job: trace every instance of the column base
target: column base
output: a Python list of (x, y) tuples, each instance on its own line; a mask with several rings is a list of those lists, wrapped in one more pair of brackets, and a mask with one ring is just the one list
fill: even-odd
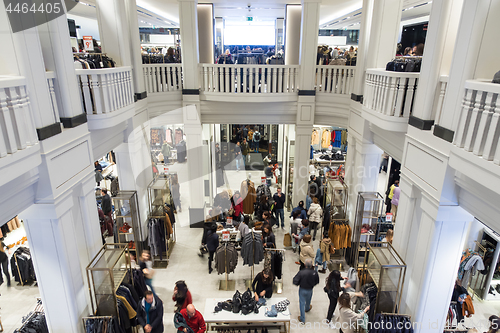
[(36, 129), (39, 142), (40, 141), (42, 141), (58, 134), (62, 132), (60, 124), (60, 122), (58, 122), (51, 125), (46, 126), (42, 128), (38, 128)]
[(147, 92), (146, 91), (139, 93), (135, 93), (135, 101), (141, 100), (147, 98)]
[(87, 115), (85, 113), (69, 118), (60, 118), (60, 119), (63, 124), (64, 128), (73, 128), (78, 126), (87, 122)]
[(351, 96), (351, 100), (358, 102), (363, 103), (363, 95), (359, 95), (352, 93)]
[(431, 130), (433, 125), (434, 125), (434, 120), (424, 120), (410, 115), (409, 120), (409, 125), (410, 125), (417, 128), (421, 130)]
[(454, 136), (454, 131), (448, 129), (435, 124), (433, 134), (438, 137), (442, 139), (451, 143), (452, 143)]
[(316, 95), (316, 91), (314, 90), (299, 90), (298, 92), (298, 96), (314, 96)]

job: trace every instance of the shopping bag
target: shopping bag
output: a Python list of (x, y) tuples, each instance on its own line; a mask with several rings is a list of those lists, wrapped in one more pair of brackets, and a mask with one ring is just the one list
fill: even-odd
[(292, 246), (291, 237), (290, 233), (286, 233), (284, 236), (284, 238), (283, 243), (284, 247), (288, 247)]

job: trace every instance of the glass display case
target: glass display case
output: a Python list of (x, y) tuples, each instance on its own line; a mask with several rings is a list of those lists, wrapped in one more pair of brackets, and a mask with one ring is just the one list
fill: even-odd
[(114, 214), (115, 214), (114, 218), (118, 232), (117, 243), (123, 244), (127, 244), (130, 252), (137, 254), (143, 253), (142, 242), (143, 240), (140, 225), (140, 217), (138, 209), (137, 191), (121, 191), (114, 197), (111, 198), (115, 209)]
[(352, 244), (353, 250), (351, 254), (353, 257), (351, 258), (352, 266), (359, 267), (363, 263), (366, 251), (367, 251), (366, 243), (369, 241), (373, 241), (376, 233), (378, 218), (383, 215), (384, 199), (378, 192), (359, 192), (358, 194), (355, 217), (352, 240)]
[(399, 310), (406, 271), (406, 264), (389, 242), (367, 242), (366, 246), (367, 250), (363, 266), (363, 272), (367, 274), (373, 281), (377, 287), (377, 298), (374, 313), (395, 313)]
[[(121, 284), (125, 279), (130, 280), (131, 272), (131, 264), (128, 254), (128, 249), (126, 244), (105, 244), (86, 268), (90, 294), (91, 300), (92, 311), (94, 315), (105, 316), (118, 316), (118, 311), (116, 295), (116, 291)], [(126, 282), (133, 284), (133, 281)]]

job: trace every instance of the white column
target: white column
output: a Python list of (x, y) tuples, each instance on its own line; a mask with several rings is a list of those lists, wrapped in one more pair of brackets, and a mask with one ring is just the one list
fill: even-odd
[[(301, 19), (302, 5), (286, 5), (285, 26), (285, 65), (299, 65), (300, 51)], [(319, 31), (319, 25), (318, 28)]]
[(55, 72), (55, 82), (54, 86), (58, 107), (60, 117), (70, 119), (83, 114), (80, 91), (77, 82), (67, 20), (67, 16), (64, 14), (46, 23), (39, 26), (39, 32), (45, 66), (47, 70)]
[(132, 66), (130, 29), (126, 11), (126, 6), (124, 0), (96, 0), (97, 17), (99, 28), (99, 32), (101, 40), (102, 52), (107, 54), (109, 56), (117, 63), (117, 66)]
[[(214, 64), (214, 56), (215, 58), (214, 49), (215, 42), (214, 39), (214, 23), (213, 4), (209, 3), (204, 4), (197, 4), (198, 20), (199, 62), (209, 64)], [(181, 32), (181, 39), (182, 37), (182, 30)]]
[(183, 82), (183, 89), (192, 89), (199, 90), (199, 74), (198, 63), (199, 55), (198, 32), (197, 4), (197, 0), (179, 0), (179, 15), (181, 38), (182, 60)]
[(399, 0), (376, 0), (373, 5), (371, 30), (369, 40), (369, 45), (366, 51), (366, 64), (367, 68), (385, 68), (387, 62), (388, 62), (395, 57), (401, 20), (402, 6), (403, 2)]
[(365, 82), (365, 75), (367, 67), (366, 59), (370, 56), (367, 52), (369, 46), (372, 22), (372, 17), (374, 2), (374, 0), (363, 0), (360, 29), (359, 32), (360, 33), (359, 38), (356, 66), (356, 71), (354, 79), (353, 94), (358, 96), (353, 96), (355, 100), (359, 101), (361, 96), (363, 95), (363, 91)]
[(8, 75), (21, 76), (21, 70), (19, 62), (20, 60), (17, 56), (15, 48), (14, 35), (12, 31), (7, 13), (4, 8), (0, 8), (0, 41), (3, 46), (3, 49), (0, 53), (0, 75)]
[(315, 86), (317, 50), (318, 43), (320, 8), (321, 0), (302, 0), (301, 34), (300, 55), (300, 69), (299, 86), (300, 90), (314, 90)]
[(297, 119), (295, 127), (295, 146), (293, 172), (293, 203), (296, 204), (301, 200), (305, 200), (308, 191), (310, 151), (311, 141), (311, 136), (314, 122), (315, 104), (315, 96), (299, 96)]
[[(448, 73), (453, 51), (455, 45), (449, 42), (455, 40), (458, 28), (459, 18), (463, 3), (463, 0), (437, 0), (432, 3), (423, 59), (412, 116), (424, 120), (434, 120), (434, 104), (440, 89), (439, 80), (441, 75), (447, 75)], [(465, 51), (459, 47), (461, 52)], [(429, 130), (430, 128), (423, 128)]]
[(130, 37), (130, 49), (132, 65), (132, 73), (133, 77), (134, 91), (137, 97), (141, 99), (145, 97), (145, 84), (143, 76), (142, 58), (141, 51), (139, 28), (138, 22), (137, 7), (136, 0), (127, 0), (125, 1)]
[(50, 332), (58, 333), (69, 332), (83, 332), (81, 317), (91, 314), (90, 299), (86, 274), (86, 267), (102, 245), (94, 191), (94, 174), (90, 173), (83, 182), (62, 194), (55, 201), (35, 204), (22, 213), (29, 242), (38, 284)]
[[(13, 50), (17, 59), (17, 64), (16, 61), (3, 64), (1, 67), (4, 73), (11, 73), (15, 75), (20, 75), (26, 78), (28, 94), (30, 101), (36, 128), (39, 130), (50, 126), (56, 127), (52, 131), (60, 132), (60, 125), (53, 125), (60, 121), (56, 118), (53, 111), (52, 106), (45, 69), (45, 65), (40, 42), (38, 28), (35, 27), (13, 33), (11, 27), (4, 24), (9, 22), (4, 6), (0, 6), (0, 17), (3, 39), (7, 40), (5, 47), (14, 46)], [(34, 22), (34, 19), (23, 20), (20, 16), (16, 19), (22, 22), (29, 21)], [(31, 13), (23, 14), (22, 12), (19, 14), (24, 18)], [(12, 66), (12, 70), (6, 70), (4, 66)], [(39, 138), (44, 140), (45, 136), (41, 136), (39, 131)], [(7, 50), (6, 56), (12, 55)], [(12, 13), (11, 17), (16, 15), (16, 13)]]
[(465, 90), (465, 81), (474, 78), (474, 74), (481, 49), (481, 45), (488, 16), (490, 12), (491, 0), (484, 1), (464, 0), (463, 7), (456, 39), (458, 46), (467, 45), (467, 48), (457, 47), (454, 50), (447, 89), (443, 104), (443, 107), (439, 126), (454, 132), (457, 128), (459, 119)]

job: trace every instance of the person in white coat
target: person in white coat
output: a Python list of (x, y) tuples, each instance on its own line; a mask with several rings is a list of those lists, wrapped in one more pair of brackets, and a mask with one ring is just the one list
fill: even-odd
[(310, 224), (310, 233), (313, 237), (313, 241), (315, 241), (315, 239), (317, 232), (318, 224), (321, 223), (322, 219), (323, 211), (320, 205), (319, 206), (319, 201), (317, 197), (314, 197), (311, 205), (308, 211), (309, 220)]
[(338, 301), (339, 307), (340, 305), (338, 316), (335, 324), (333, 324), (335, 328), (340, 328), (339, 332), (344, 333), (353, 333), (357, 331), (357, 324), (358, 320), (363, 319), (365, 313), (369, 312), (370, 306), (366, 307), (361, 313), (355, 313), (351, 308), (351, 297), (348, 293), (344, 293), (338, 297)]

